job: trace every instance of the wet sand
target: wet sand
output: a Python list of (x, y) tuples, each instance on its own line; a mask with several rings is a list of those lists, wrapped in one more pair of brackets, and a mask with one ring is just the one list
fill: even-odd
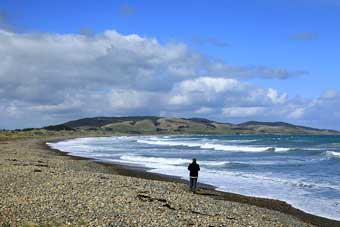
[(145, 169), (115, 164), (101, 163), (88, 159), (70, 156), (65, 153), (49, 148), (42, 139), (27, 139), (29, 140), (5, 141), (0, 143), (0, 225), (7, 224), (14, 226), (21, 226), (25, 224), (49, 224), (53, 226), (173, 226), (267, 226), (318, 226), (333, 227), (340, 226), (340, 222), (308, 214), (292, 207), (287, 203), (275, 200), (250, 197), (236, 194), (216, 191), (210, 185), (201, 185), (196, 194), (189, 193), (187, 182), (178, 178), (145, 172)]

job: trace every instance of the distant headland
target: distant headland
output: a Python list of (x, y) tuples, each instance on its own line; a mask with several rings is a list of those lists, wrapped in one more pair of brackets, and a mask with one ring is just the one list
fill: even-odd
[(61, 135), (62, 136), (68, 135), (72, 136), (91, 135), (95, 136), (103, 135), (107, 136), (121, 134), (142, 135), (159, 134), (194, 134), (281, 134), (331, 135), (340, 135), (340, 132), (335, 130), (321, 129), (295, 125), (283, 122), (267, 122), (249, 121), (241, 124), (223, 123), (201, 118), (177, 118), (148, 116), (130, 116), (126, 117), (102, 117), (84, 118), (56, 125), (52, 125), (41, 128), (31, 128), (12, 130), (4, 130), (0, 131), (0, 138), (22, 137), (49, 136)]

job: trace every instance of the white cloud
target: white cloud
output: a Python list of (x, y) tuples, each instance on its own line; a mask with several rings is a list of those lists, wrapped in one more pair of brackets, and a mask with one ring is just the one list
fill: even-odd
[(297, 107), (299, 108), (294, 109), (289, 113), (288, 117), (290, 118), (297, 119), (302, 118), (305, 112), (305, 108), (301, 107)]
[(265, 108), (263, 107), (226, 107), (228, 108), (223, 108), (223, 115), (225, 115), (227, 117), (239, 118), (256, 116), (265, 112)]
[(207, 66), (212, 74), (220, 76), (225, 72), (228, 72), (228, 74), (235, 78), (242, 79), (262, 78), (265, 79), (281, 79), (281, 80), (293, 77), (308, 75), (308, 71), (302, 70), (295, 70), (291, 71), (284, 68), (271, 68), (263, 66), (238, 66), (226, 64), (224, 62), (214, 61)]
[(188, 105), (212, 107), (221, 106), (219, 107), (228, 106), (247, 106), (258, 105), (267, 106), (279, 104), (284, 104), (287, 100), (289, 96), (285, 93), (280, 93), (273, 89), (265, 89), (252, 85), (241, 82), (235, 79), (208, 77), (200, 77), (195, 79), (185, 80), (176, 84), (170, 93), (169, 102), (170, 105)]
[(201, 107), (195, 111), (195, 113), (200, 114), (209, 114), (213, 112), (214, 111), (213, 108), (205, 107), (203, 106)]
[(339, 97), (339, 92), (337, 90), (332, 89), (325, 91), (321, 96), (321, 98), (328, 99), (332, 99), (337, 97), (338, 95)]
[(233, 79), (224, 78), (206, 77), (201, 77), (194, 79), (184, 80), (180, 82), (175, 84), (173, 88), (169, 93), (168, 104), (173, 107), (178, 106), (189, 108), (193, 108), (204, 105), (208, 107), (219, 105), (224, 102), (224, 98), (227, 93), (234, 93), (240, 90), (240, 84), (237, 80)]
[(144, 92), (140, 92), (133, 90), (125, 90), (119, 89), (121, 90), (112, 90), (109, 95), (109, 98), (111, 106), (110, 107), (116, 110), (123, 111), (127, 109), (135, 109), (139, 108), (144, 107), (148, 98), (148, 94)]
[(235, 88), (239, 84), (237, 80), (233, 79), (220, 78), (204, 77), (200, 77), (200, 78), (192, 80), (188, 80), (184, 81), (179, 84), (178, 89), (184, 92), (212, 92), (217, 93), (224, 92), (227, 90), (231, 90)]
[(288, 97), (287, 93), (284, 93), (280, 95), (279, 94), (277, 90), (270, 88), (269, 87), (267, 94), (267, 95), (273, 103), (278, 104), (282, 104), (286, 102)]
[[(275, 69), (262, 66), (235, 66), (203, 56), (190, 50), (185, 44), (179, 43), (160, 44), (156, 39), (142, 37), (138, 35), (123, 35), (115, 31), (110, 30), (94, 35), (37, 33), (17, 33), (0, 30), (0, 114), (1, 120), (0, 127), (25, 127), (40, 126), (88, 116), (137, 115), (168, 115), (188, 117), (206, 117), (226, 121), (232, 121), (244, 118), (261, 119), (265, 116), (267, 120), (305, 120), (314, 124), (317, 118), (331, 126), (330, 119), (338, 119), (337, 111), (331, 110), (339, 107), (339, 92), (332, 90), (327, 91), (317, 99), (301, 101), (288, 98), (288, 94), (272, 89), (265, 89), (248, 83), (243, 80), (252, 78), (283, 79), (306, 74), (299, 70)], [(327, 115), (321, 110), (328, 110)]]
[(170, 97), (168, 102), (169, 102), (170, 105), (180, 106), (184, 105), (188, 105), (191, 104), (191, 100), (190, 97), (183, 95), (174, 95)]

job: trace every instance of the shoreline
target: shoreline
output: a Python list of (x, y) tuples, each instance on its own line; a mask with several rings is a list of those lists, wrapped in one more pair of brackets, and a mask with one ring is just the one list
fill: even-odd
[[(275, 199), (248, 196), (230, 192), (218, 191), (215, 186), (198, 182), (198, 186), (199, 190), (195, 194), (213, 197), (215, 199), (236, 202), (268, 209), (276, 211), (293, 216), (307, 223), (322, 227), (333, 227), (340, 226), (340, 221), (335, 220), (319, 216), (305, 212), (304, 211), (294, 207), (287, 202)], [(61, 151), (51, 147), (46, 143), (63, 141), (76, 138), (68, 138), (66, 139), (57, 139), (47, 140), (41, 144), (46, 149), (48, 149), (56, 153), (70, 158), (76, 160), (86, 160), (100, 164), (113, 171), (113, 174), (144, 179), (178, 183), (187, 185), (188, 181), (176, 176), (167, 175), (147, 172), (149, 168), (143, 167), (139, 167), (97, 160), (92, 158), (81, 157), (72, 155), (68, 152)], [(75, 137), (79, 139), (84, 137)]]
[(189, 192), (187, 182), (181, 179), (147, 172), (137, 168), (130, 168), (126, 166), (104, 163), (91, 159), (68, 155), (64, 152), (50, 148), (46, 143), (76, 138), (75, 137), (60, 137), (0, 141), (0, 226), (76, 226), (99, 226), (103, 227), (112, 226), (146, 226), (150, 227), (169, 226), (200, 226), (219, 227), (223, 226), (234, 227), (246, 226), (251, 227), (333, 227), (340, 226), (340, 222), (304, 213), (283, 202), (267, 199), (263, 199), (216, 191), (213, 187), (205, 186), (200, 187), (196, 194)]

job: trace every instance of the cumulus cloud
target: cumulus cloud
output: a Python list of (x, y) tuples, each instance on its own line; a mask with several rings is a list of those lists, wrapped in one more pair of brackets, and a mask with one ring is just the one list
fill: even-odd
[(219, 78), (205, 77), (200, 77), (200, 78), (192, 80), (186, 80), (182, 82), (178, 85), (178, 89), (183, 92), (198, 92), (196, 91), (203, 92), (208, 92), (219, 93), (228, 90), (230, 90), (238, 86), (238, 81), (234, 79)]
[(228, 108), (223, 108), (223, 114), (227, 117), (241, 118), (246, 117), (252, 117), (257, 116), (265, 112), (265, 108), (263, 107), (226, 107)]
[(321, 95), (322, 100), (323, 99), (330, 100), (336, 98), (338, 95), (339, 97), (339, 92), (337, 90), (333, 89), (330, 89), (326, 91)]
[(269, 88), (271, 89), (268, 89), (267, 97), (268, 96), (270, 98), (273, 103), (278, 104), (282, 104), (286, 102), (287, 100), (288, 94), (286, 93), (284, 93), (280, 95), (277, 90), (273, 89)]
[(236, 117), (234, 113), (248, 110), (248, 114), (241, 114), (237, 117), (239, 118), (246, 116), (250, 116), (250, 112), (254, 114), (260, 112), (255, 110), (260, 110), (257, 106), (272, 107), (279, 104), (284, 104), (287, 100), (289, 96), (285, 93), (280, 93), (276, 90), (271, 88), (267, 89), (244, 83), (241, 82), (235, 79), (226, 78), (204, 77), (200, 77), (192, 80), (185, 80), (175, 85), (173, 89), (169, 94), (169, 108), (190, 109), (194, 109), (197, 107), (201, 107), (194, 111), (197, 113), (209, 113), (214, 112), (213, 110), (219, 109), (223, 116)]
[(239, 87), (239, 82), (234, 79), (224, 78), (204, 77), (200, 77), (195, 79), (187, 80), (182, 81), (174, 85), (173, 89), (169, 93), (169, 106), (173, 108), (192, 108), (196, 106), (206, 105), (207, 106), (216, 106), (220, 105), (224, 100), (224, 96), (229, 92), (236, 93)]
[[(335, 91), (328, 91), (317, 99), (301, 101), (289, 98), (288, 94), (272, 89), (267, 89), (247, 83), (246, 78), (282, 79), (307, 74), (303, 71), (290, 71), (286, 69), (275, 69), (262, 66), (235, 66), (211, 59), (194, 52), (182, 43), (174, 43), (160, 44), (156, 39), (143, 37), (136, 35), (123, 35), (111, 30), (98, 34), (60, 34), (38, 33), (16, 33), (0, 29), (0, 114), (1, 120), (0, 127), (34, 127), (58, 123), (81, 117), (127, 115), (162, 115), (186, 117), (206, 117), (223, 121), (236, 121), (250, 118), (254, 119), (279, 120), (284, 119), (298, 121), (305, 119), (313, 123), (315, 115), (323, 108), (329, 109), (338, 105), (339, 92)], [(332, 115), (335, 120), (338, 113), (333, 111)]]
[(186, 78), (193, 78), (208, 74), (221, 77), (252, 78), (257, 77), (282, 79), (302, 72), (292, 72), (282, 69), (272, 69), (264, 67), (235, 67), (208, 59), (189, 50), (187, 46), (179, 43), (159, 44), (156, 39), (143, 38), (137, 35), (122, 35), (114, 31), (107, 31), (92, 37), (84, 35), (68, 34), (64, 35), (58, 34), (18, 34), (6, 31), (0, 31), (0, 40), (1, 60), (0, 74), (2, 81), (7, 83), (6, 89), (11, 92), (14, 97), (17, 93), (21, 99), (24, 93), (31, 94), (57, 87), (64, 90), (68, 88), (81, 88), (92, 89), (116, 87), (152, 90), (162, 89), (171, 89), (173, 84)]
[[(103, 34), (92, 38), (79, 35), (25, 34), (21, 35), (3, 31), (0, 34), (0, 53), (2, 58), (0, 75), (2, 83), (1, 87), (11, 99), (16, 99), (41, 102), (41, 99), (56, 100), (64, 95), (79, 89), (93, 92), (99, 89), (103, 90), (113, 88), (140, 88), (149, 90), (158, 89), (161, 81), (175, 81), (182, 77), (193, 76), (196, 72), (195, 65), (197, 57), (189, 52), (184, 45), (172, 45), (163, 46), (153, 39), (147, 40), (135, 35), (123, 36), (113, 31), (108, 31)], [(55, 92), (46, 92), (51, 90)]]
[(233, 77), (241, 79), (251, 79), (255, 78), (272, 79), (285, 79), (293, 77), (308, 75), (308, 71), (304, 70), (288, 70), (284, 68), (271, 68), (263, 66), (237, 66), (226, 64), (222, 62), (215, 61), (208, 66), (210, 72), (213, 72), (214, 75), (223, 75), (222, 72), (227, 72)]
[(323, 127), (329, 128), (333, 128), (338, 127), (338, 123), (340, 119), (340, 90), (327, 90), (317, 98), (314, 99), (304, 106), (304, 112), (301, 118), (312, 123), (314, 125), (318, 125), (321, 121)]
[(303, 107), (295, 107), (297, 108), (293, 108), (292, 111), (293, 112), (290, 112), (288, 116), (290, 116), (288, 117), (294, 119), (298, 119), (302, 118), (305, 112), (305, 108)]
[(208, 107), (203, 106), (198, 109), (194, 111), (196, 112), (194, 113), (199, 114), (209, 114), (213, 112), (214, 111), (213, 108), (210, 108)]
[(188, 105), (192, 103), (191, 98), (188, 96), (183, 95), (179, 94), (174, 94), (176, 95), (171, 96), (168, 101), (169, 104), (173, 106), (183, 106)]

